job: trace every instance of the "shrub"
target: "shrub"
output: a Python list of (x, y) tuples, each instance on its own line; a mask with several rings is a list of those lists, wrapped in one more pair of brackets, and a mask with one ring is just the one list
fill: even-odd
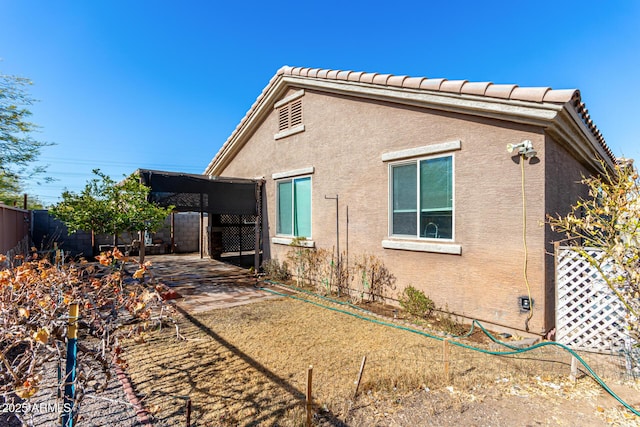
[(337, 279), (332, 255), (329, 251), (322, 249), (304, 247), (301, 243), (306, 239), (300, 238), (295, 238), (291, 244), (291, 248), (287, 254), (287, 259), (291, 264), (293, 268), (293, 275), (295, 276), (298, 286), (306, 286), (313, 289), (320, 294), (330, 294), (333, 287)]
[(442, 331), (454, 336), (460, 336), (466, 333), (467, 331), (466, 327), (457, 320), (459, 319), (453, 317), (450, 312), (446, 311), (446, 315), (442, 316), (440, 319), (440, 327)]
[(396, 278), (389, 270), (380, 259), (375, 256), (366, 254), (361, 257), (357, 258), (351, 271), (347, 273), (351, 275), (351, 280), (355, 286), (354, 290), (360, 293), (360, 299), (363, 300), (373, 301), (384, 300), (387, 296), (388, 291), (395, 289)]
[(404, 289), (400, 299), (400, 304), (402, 308), (412, 315), (419, 317), (426, 318), (430, 316), (435, 307), (434, 303), (430, 298), (425, 295), (423, 291), (417, 289), (412, 286), (409, 286)]
[(262, 265), (262, 269), (269, 278), (276, 281), (284, 281), (288, 280), (291, 276), (287, 263), (285, 261), (281, 263), (276, 259), (270, 259), (264, 261)]
[(355, 261), (349, 265), (346, 255), (342, 253), (339, 257), (335, 252), (323, 249), (306, 247), (301, 243), (305, 240), (300, 238), (292, 240), (291, 247), (287, 254), (287, 259), (291, 266), (291, 273), (295, 278), (298, 285), (313, 288), (320, 294), (330, 294), (336, 290), (339, 296), (348, 295), (355, 304), (365, 301), (377, 301), (384, 300), (390, 291), (395, 289), (396, 278), (378, 257), (366, 254), (355, 257)]

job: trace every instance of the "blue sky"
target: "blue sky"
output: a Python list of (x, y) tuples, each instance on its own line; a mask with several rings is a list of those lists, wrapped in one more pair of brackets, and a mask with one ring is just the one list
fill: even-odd
[(615, 154), (640, 159), (640, 123), (636, 105), (640, 95), (640, 2), (634, 0), (590, 1), (505, 1), (305, 2), (284, 0), (277, 2), (241, 2), (134, 0), (72, 1), (0, 0), (0, 73), (19, 75), (33, 79), (31, 94), (40, 101), (33, 108), (33, 121), (42, 127), (37, 138), (58, 144), (44, 149), (41, 156), (56, 183), (29, 186), (28, 191), (46, 204), (56, 203), (63, 188), (80, 191), (95, 167), (118, 179), (140, 167), (200, 174), (277, 70), (285, 65), (374, 72), (536, 86), (579, 89), (592, 117)]

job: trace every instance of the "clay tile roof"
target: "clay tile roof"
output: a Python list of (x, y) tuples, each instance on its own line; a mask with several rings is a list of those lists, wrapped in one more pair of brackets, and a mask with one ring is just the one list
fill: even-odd
[(484, 96), (486, 92), (487, 87), (493, 83), (487, 82), (468, 82), (463, 85), (461, 89), (461, 93), (475, 95)]
[(406, 88), (419, 89), (421, 84), (427, 78), (421, 77), (409, 77), (403, 81), (402, 87)]
[(308, 73), (310, 69), (311, 68), (301, 68), (300, 73), (301, 76), (308, 77)]
[(403, 87), (403, 84), (404, 80), (408, 78), (408, 76), (390, 76), (387, 81), (387, 85), (391, 86), (402, 87)]
[(318, 72), (321, 70), (317, 68), (313, 68), (311, 69), (310, 69), (307, 75), (309, 77), (310, 77), (314, 78), (318, 76)]
[(518, 86), (511, 84), (493, 84), (488, 86), (485, 92), (485, 96), (497, 98), (509, 99), (513, 90)]
[(510, 98), (516, 100), (529, 101), (538, 102), (542, 102), (545, 96), (551, 89), (547, 87), (516, 87), (512, 92)]
[[(241, 121), (236, 130), (245, 124), (248, 118), (258, 107), (276, 81), (284, 76), (299, 76), (303, 78), (322, 79), (331, 79), (364, 84), (403, 88), (421, 91), (443, 92), (465, 96), (478, 96), (508, 100), (528, 102), (563, 104), (569, 104), (614, 163), (616, 159), (606, 143), (601, 133), (591, 119), (578, 90), (574, 89), (555, 90), (547, 87), (521, 87), (511, 84), (495, 84), (488, 82), (469, 82), (465, 80), (450, 80), (439, 78), (430, 79), (425, 77), (396, 76), (389, 74), (383, 74), (310, 68), (283, 66), (275, 74)], [(227, 149), (233, 137), (233, 133), (223, 145), (218, 155)]]
[(302, 67), (294, 67), (291, 71), (291, 75), (300, 75), (300, 71), (302, 70)]
[(338, 71), (337, 78), (339, 80), (348, 80), (348, 76), (353, 72), (350, 71), (340, 71), (339, 73)]
[(360, 78), (360, 82), (365, 83), (373, 83), (373, 80), (377, 74), (378, 73), (364, 73)]
[(545, 95), (543, 101), (546, 102), (556, 102), (563, 103), (571, 101), (577, 94), (578, 98), (580, 95), (578, 90), (574, 89), (565, 89), (563, 90), (549, 90)]
[(359, 82), (362, 75), (364, 75), (364, 72), (351, 72), (349, 75), (348, 80), (351, 81)]
[(392, 76), (391, 74), (376, 74), (374, 78), (373, 79), (373, 83), (376, 84), (387, 85), (388, 78)]
[(585, 105), (581, 100), (579, 91), (576, 90), (572, 96), (571, 103), (573, 104), (574, 108), (584, 123), (589, 129), (608, 155), (615, 161), (615, 157), (610, 149), (606, 143), (599, 129), (595, 125), (590, 118), (589, 113)]
[(442, 79), (441, 78), (437, 79), (426, 79), (422, 81), (420, 85), (420, 89), (432, 90), (439, 91), (442, 84), (446, 79)]
[(276, 76), (286, 74), (289, 72), (290, 72), (291, 67), (289, 66), (283, 66), (277, 71)]
[(329, 79), (337, 79), (337, 77), (339, 70), (331, 70), (329, 71), (328, 72), (326, 78)]
[(461, 91), (462, 86), (467, 83), (467, 80), (445, 80), (442, 84), (439, 91), (455, 93), (460, 93)]

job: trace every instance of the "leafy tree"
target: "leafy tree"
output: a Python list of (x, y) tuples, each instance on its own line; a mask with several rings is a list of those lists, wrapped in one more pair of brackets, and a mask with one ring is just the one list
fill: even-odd
[(148, 197), (150, 188), (141, 183), (137, 175), (132, 174), (116, 185), (109, 186), (109, 209), (111, 212), (112, 223), (110, 225), (112, 228), (111, 232), (115, 239), (122, 232), (138, 232), (147, 230), (151, 231), (155, 231), (163, 226), (165, 220), (174, 207), (164, 208), (160, 207), (155, 204), (148, 201)]
[(4, 199), (15, 197), (21, 190), (23, 180), (44, 173), (44, 167), (30, 167), (37, 159), (42, 148), (52, 144), (34, 139), (32, 135), (38, 127), (28, 120), (32, 114), (28, 107), (33, 104), (34, 99), (29, 96), (26, 88), (33, 83), (25, 78), (0, 74), (0, 195)]
[[(569, 214), (563, 217), (549, 217), (548, 221), (554, 231), (566, 234), (576, 250), (595, 268), (600, 272), (608, 287), (617, 295), (628, 311), (631, 336), (640, 344), (640, 182), (638, 172), (631, 162), (622, 162), (609, 172), (605, 172), (602, 176), (589, 176), (581, 181), (589, 188), (589, 197), (578, 201)], [(604, 251), (604, 257), (596, 258), (583, 248), (594, 247)], [(603, 163), (603, 170), (608, 170)], [(613, 266), (613, 274), (609, 269)]]
[(134, 232), (147, 230), (154, 231), (162, 226), (167, 216), (171, 213), (172, 207), (162, 208), (148, 201), (149, 188), (142, 184), (134, 173), (118, 184), (98, 169), (93, 170), (95, 177), (88, 181), (81, 193), (66, 191), (62, 194), (62, 200), (49, 211), (66, 225), (71, 233), (81, 230), (92, 233), (92, 245), (95, 249), (95, 234), (109, 234), (114, 236), (114, 245), (117, 244), (118, 235), (124, 232)]
[[(8, 206), (16, 206), (20, 208), (24, 207), (24, 192), (21, 187), (17, 187), (16, 191), (11, 191), (0, 192), (0, 202), (1, 202)], [(36, 209), (43, 209), (44, 205), (42, 201), (36, 197), (29, 195), (27, 199), (27, 209), (33, 210)]]

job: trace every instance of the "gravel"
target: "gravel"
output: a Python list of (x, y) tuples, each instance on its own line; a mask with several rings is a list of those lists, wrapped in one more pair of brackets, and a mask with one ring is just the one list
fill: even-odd
[[(144, 425), (138, 421), (136, 414), (136, 408), (130, 403), (116, 374), (113, 372), (105, 388), (98, 391), (87, 391), (81, 403), (77, 425), (81, 427), (99, 427), (106, 426), (131, 427)], [(62, 400), (57, 400), (56, 375), (56, 365), (52, 363), (47, 366), (43, 387), (28, 401), (17, 398), (9, 398), (2, 406), (0, 414), (0, 425), (10, 427), (20, 427), (22, 424), (12, 412), (18, 411), (26, 415), (25, 420), (28, 426), (61, 426), (59, 407), (57, 404)]]

